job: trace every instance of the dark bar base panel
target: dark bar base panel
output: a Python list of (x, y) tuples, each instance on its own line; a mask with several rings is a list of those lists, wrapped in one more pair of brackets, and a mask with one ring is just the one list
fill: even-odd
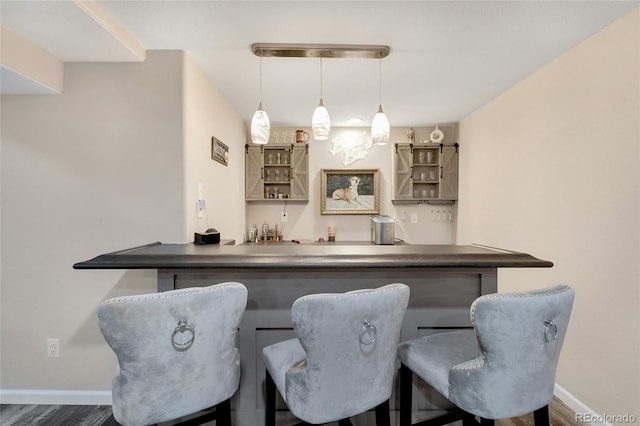
[[(526, 254), (477, 246), (396, 245), (384, 246), (353, 242), (305, 244), (285, 243), (270, 245), (251, 244), (227, 245), (204, 246), (156, 243), (102, 255), (73, 266), (77, 269), (158, 269), (158, 291), (236, 281), (243, 283), (249, 290), (248, 304), (238, 334), (242, 371), (240, 389), (231, 400), (233, 425), (254, 426), (264, 424), (265, 371), (261, 355), (262, 347), (294, 336), (291, 325), (290, 307), (296, 298), (309, 293), (339, 292), (376, 287), (401, 281), (411, 287), (411, 295), (401, 334), (402, 341), (446, 330), (470, 327), (469, 308), (475, 297), (497, 291), (497, 269), (505, 267), (551, 267), (552, 263)], [(416, 382), (421, 390), (414, 389), (413, 408), (427, 415), (440, 413), (449, 405), (436, 392)], [(374, 411), (352, 419), (354, 426), (362, 426), (375, 423)], [(389, 401), (393, 425), (397, 412), (395, 394)], [(280, 402), (276, 407), (283, 421), (291, 417)]]

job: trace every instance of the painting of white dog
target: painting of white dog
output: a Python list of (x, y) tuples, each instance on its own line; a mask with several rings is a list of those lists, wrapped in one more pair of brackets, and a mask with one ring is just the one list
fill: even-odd
[(373, 208), (374, 202), (374, 197), (373, 176), (369, 174), (361, 175), (338, 174), (332, 175), (327, 175), (327, 184), (326, 205), (327, 209), (363, 209), (367, 210)]

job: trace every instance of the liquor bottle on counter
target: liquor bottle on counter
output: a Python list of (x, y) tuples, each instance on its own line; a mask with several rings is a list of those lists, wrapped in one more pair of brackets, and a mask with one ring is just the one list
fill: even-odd
[(249, 235), (249, 242), (253, 243), (258, 241), (258, 232), (256, 224), (253, 224), (251, 227)]

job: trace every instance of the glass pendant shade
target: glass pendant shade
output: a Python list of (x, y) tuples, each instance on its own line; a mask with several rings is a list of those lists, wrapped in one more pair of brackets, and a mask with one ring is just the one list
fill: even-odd
[(327, 140), (329, 136), (330, 132), (330, 118), (327, 110), (323, 103), (322, 97), (319, 104), (314, 111), (312, 119), (312, 132), (315, 140)]
[(376, 145), (385, 145), (388, 143), (390, 135), (390, 125), (385, 113), (384, 112), (380, 104), (377, 112), (374, 117), (371, 128), (371, 134), (373, 141)]
[(251, 124), (251, 139), (254, 144), (267, 144), (269, 140), (270, 134), (270, 122), (267, 113), (262, 109), (262, 105), (260, 101), (258, 109), (254, 114)]

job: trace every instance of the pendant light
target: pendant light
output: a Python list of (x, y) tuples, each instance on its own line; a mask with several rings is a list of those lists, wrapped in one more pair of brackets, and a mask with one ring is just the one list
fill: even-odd
[(322, 91), (323, 85), (322, 61), (322, 57), (320, 57), (320, 100), (318, 105), (314, 111), (312, 119), (312, 132), (315, 140), (327, 140), (330, 133), (330, 118), (327, 110), (323, 103)]
[(381, 85), (381, 63), (382, 57), (380, 54), (379, 63), (379, 107), (374, 117), (371, 127), (371, 134), (374, 144), (379, 145), (387, 145), (390, 135), (390, 127), (389, 122), (382, 108), (381, 101), (381, 94), (382, 90)]
[(267, 144), (270, 136), (270, 122), (267, 113), (263, 109), (261, 101), (262, 97), (262, 55), (260, 55), (260, 102), (257, 110), (254, 114), (251, 124), (251, 139), (254, 144)]

